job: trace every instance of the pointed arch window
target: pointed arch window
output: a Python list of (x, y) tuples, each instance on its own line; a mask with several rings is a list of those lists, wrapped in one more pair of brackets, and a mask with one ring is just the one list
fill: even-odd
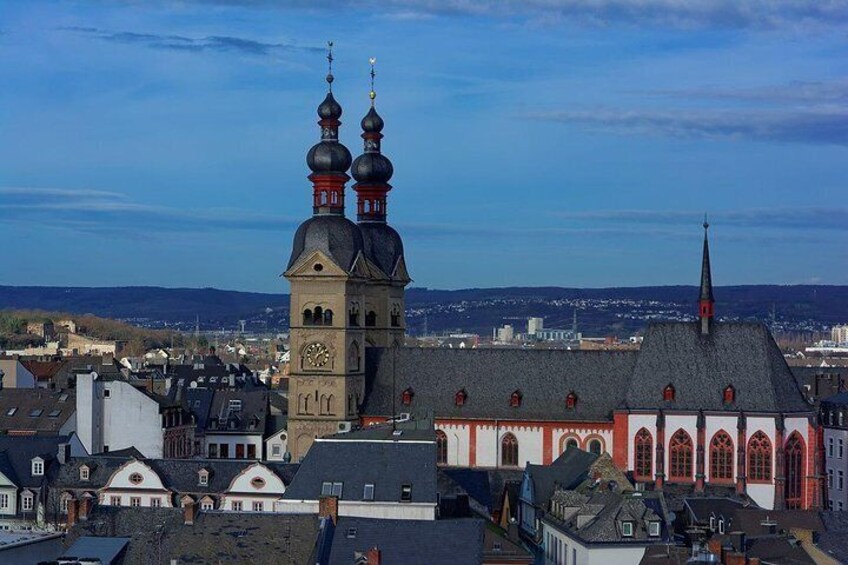
[(786, 479), (785, 488), (785, 500), (787, 509), (799, 509), (803, 508), (803, 485), (804, 463), (805, 448), (803, 440), (798, 432), (793, 432), (787, 441), (785, 447), (785, 475)]
[(747, 449), (747, 466), (748, 480), (754, 482), (770, 482), (772, 473), (772, 446), (768, 437), (762, 431), (758, 431), (749, 439)]
[(411, 403), (414, 395), (413, 389), (411, 387), (404, 390), (402, 394), (402, 404), (408, 407)]
[(355, 302), (352, 302), (348, 311), (349, 317), (349, 326), (359, 327), (359, 317), (360, 313), (359, 304)]
[(448, 439), (445, 433), (441, 430), (437, 430), (436, 433), (437, 459), (437, 464), (447, 464)]
[(663, 392), (663, 401), (671, 401), (675, 400), (676, 391), (674, 386), (672, 384), (668, 384), (665, 388)]
[(401, 323), (400, 324), (401, 314), (401, 310), (399, 305), (395, 303), (392, 307), (390, 315), (390, 322), (392, 327), (400, 327)]
[(566, 408), (571, 409), (575, 409), (578, 398), (576, 394), (572, 391), (567, 395), (566, 400)]
[(728, 385), (723, 392), (723, 400), (725, 404), (730, 404), (735, 402), (735, 389), (732, 385)]
[(377, 324), (377, 316), (375, 311), (371, 310), (372, 311), (368, 311), (365, 317), (365, 327), (375, 327)]
[(684, 430), (680, 428), (671, 438), (669, 445), (669, 453), (670, 479), (675, 480), (692, 480), (693, 451), (693, 442), (690, 435)]
[(467, 394), (465, 390), (466, 389), (462, 389), (456, 393), (455, 398), (455, 402), (456, 406), (460, 407), (464, 405), (467, 399)]
[(637, 432), (634, 442), (634, 477), (638, 480), (652, 480), (653, 441), (650, 433), (647, 429), (643, 428)]
[(722, 430), (716, 433), (710, 443), (710, 481), (727, 481), (733, 479), (733, 469), (734, 447), (732, 439), (727, 433)]
[(502, 466), (518, 466), (518, 440), (512, 433), (508, 433), (503, 436), (501, 443), (501, 462)]
[(510, 401), (510, 407), (520, 407), (521, 403), (522, 397), (520, 390), (516, 390), (511, 394)]
[(350, 347), (348, 357), (348, 364), (352, 370), (357, 371), (360, 369), (360, 349), (357, 342), (353, 340)]

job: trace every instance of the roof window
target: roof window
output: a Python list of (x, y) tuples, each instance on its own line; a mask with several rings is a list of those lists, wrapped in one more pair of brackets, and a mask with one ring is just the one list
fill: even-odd
[(412, 484), (403, 484), (401, 487), (401, 502), (410, 502), (412, 499), (411, 491), (412, 492)]
[(520, 407), (521, 403), (522, 397), (520, 390), (515, 390), (510, 397), (510, 407)]
[(464, 405), (467, 399), (467, 394), (465, 389), (461, 389), (456, 393), (455, 398), (455, 402), (456, 406), (460, 407)]
[(363, 500), (372, 501), (374, 500), (374, 496), (375, 484), (365, 484), (363, 491)]
[(408, 388), (402, 392), (402, 401), (403, 405), (407, 406), (411, 404), (414, 395), (413, 388)]
[(53, 418), (58, 418), (62, 411), (63, 410), (57, 409), (53, 409), (48, 415), (48, 417)]
[(9, 408), (6, 413), (6, 416), (14, 416), (18, 409), (17, 407), (11, 407), (13, 408)]
[(671, 401), (675, 400), (675, 396), (676, 392), (674, 387), (672, 384), (668, 384), (665, 388), (663, 392), (663, 401)]
[(37, 408), (36, 409), (32, 409), (29, 414), (30, 417), (40, 417), (43, 413), (43, 409)]
[(566, 400), (566, 408), (571, 409), (575, 408), (576, 406), (577, 399), (577, 395), (572, 391), (567, 395)]
[(623, 537), (633, 537), (633, 522), (629, 521), (625, 521), (621, 523), (621, 532)]
[(735, 402), (735, 389), (732, 385), (728, 385), (723, 392), (723, 400), (725, 404), (730, 404)]
[(660, 534), (660, 521), (651, 521), (649, 524), (649, 536), (654, 537), (658, 537)]

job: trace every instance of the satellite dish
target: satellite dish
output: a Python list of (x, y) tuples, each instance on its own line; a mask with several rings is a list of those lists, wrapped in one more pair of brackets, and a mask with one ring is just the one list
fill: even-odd
[(191, 381), (189, 386), (192, 390), (193, 389), (197, 388), (197, 383), (195, 381)]
[(96, 371), (92, 371), (90, 374), (90, 375), (93, 380), (97, 380), (98, 376), (97, 372)]
[(676, 519), (676, 513), (674, 512), (669, 512), (667, 516), (668, 522), (669, 522), (673, 523)]

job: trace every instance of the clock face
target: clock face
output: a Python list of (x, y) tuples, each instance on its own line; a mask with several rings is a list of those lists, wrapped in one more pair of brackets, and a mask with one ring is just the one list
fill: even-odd
[(313, 367), (318, 368), (324, 367), (328, 362), (330, 358), (329, 350), (324, 344), (315, 342), (308, 345), (305, 350), (305, 358), (308, 364)]

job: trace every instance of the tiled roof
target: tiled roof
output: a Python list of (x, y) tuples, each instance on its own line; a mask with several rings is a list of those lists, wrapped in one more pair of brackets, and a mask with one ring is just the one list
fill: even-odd
[(485, 525), (482, 520), (472, 518), (445, 520), (385, 520), (364, 518), (340, 517), (336, 525), (329, 558), (329, 565), (351, 565), (355, 563), (355, 555), (376, 547), (380, 552), (381, 562), (386, 564), (423, 565), (444, 565), (455, 564), (472, 565), (482, 563), (483, 542)]
[(33, 433), (49, 435), (57, 434), (67, 421), (74, 415), (76, 407), (74, 390), (49, 391), (44, 389), (12, 389), (8, 388), (0, 390), (0, 430), (10, 433)]
[[(395, 396), (394, 408), (397, 413), (407, 412), (423, 416), (431, 412), (440, 418), (477, 418), (604, 421), (611, 419), (613, 411), (624, 398), (636, 358), (636, 352), (577, 351), (555, 350), (404, 348), (397, 349), (371, 348), (366, 349), (366, 396), (363, 408), (364, 416), (390, 416), (392, 412), (393, 371)], [(400, 402), (405, 389), (412, 389), (412, 403), (407, 406)], [(455, 393), (464, 389), (467, 395), (464, 405), (456, 406)], [(510, 406), (511, 394), (517, 390), (522, 394), (519, 407)], [(573, 391), (577, 396), (576, 407), (566, 408), (566, 396)]]
[(308, 451), (283, 498), (294, 500), (316, 500), (320, 497), (323, 482), (343, 482), (342, 500), (362, 501), (364, 484), (374, 484), (374, 501), (400, 502), (402, 485), (412, 485), (411, 502), (430, 503), (435, 505), (437, 497), (436, 470), (436, 443), (392, 441), (317, 440)]
[(82, 536), (106, 536), (131, 538), (122, 565), (148, 565), (152, 563), (169, 563), (172, 559), (185, 564), (230, 563), (249, 563), (253, 565), (302, 565), (308, 563), (315, 544), (318, 520), (315, 515), (286, 515), (266, 513), (199, 512), (192, 525), (184, 525), (183, 510), (176, 508), (126, 508), (95, 505), (87, 521), (76, 523), (65, 540), (68, 547)]
[[(781, 353), (765, 326), (758, 323), (714, 323), (708, 336), (701, 335), (699, 325), (695, 323), (652, 323), (645, 337), (634, 368), (632, 384), (626, 395), (626, 406), (632, 409), (664, 409), (763, 412), (809, 412), (814, 409), (805, 402), (794, 378)], [(728, 404), (723, 403), (723, 392), (728, 385), (735, 387), (735, 401)], [(669, 383), (675, 387), (675, 400), (663, 401), (663, 391)]]

